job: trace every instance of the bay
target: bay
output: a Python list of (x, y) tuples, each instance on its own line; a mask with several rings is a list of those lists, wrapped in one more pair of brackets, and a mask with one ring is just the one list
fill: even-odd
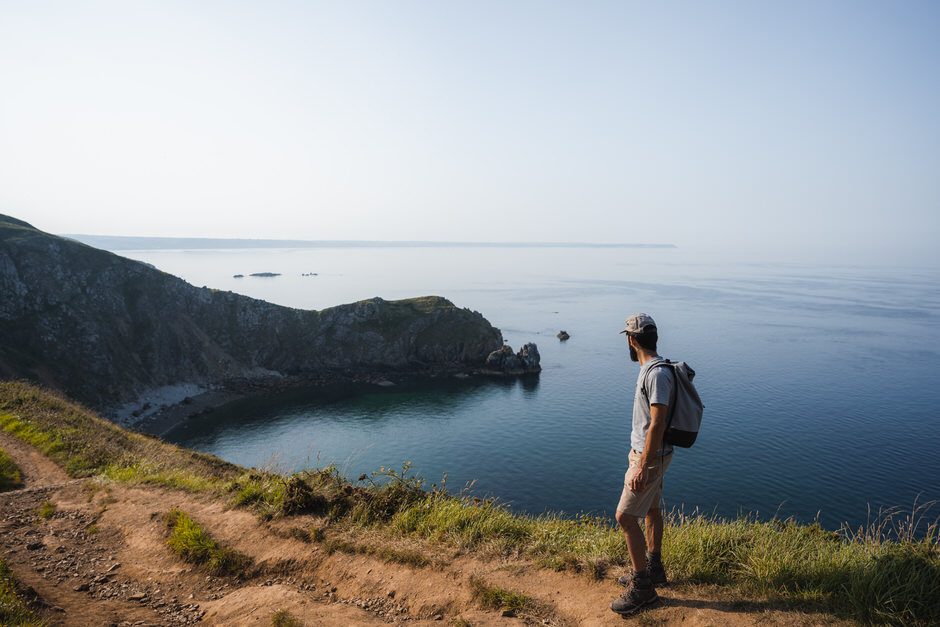
[[(168, 440), (242, 464), (288, 471), (334, 463), (348, 477), (411, 461), (413, 472), (437, 484), (445, 474), (452, 492), (471, 484), (473, 494), (497, 498), (517, 511), (612, 514), (623, 483), (637, 365), (629, 361), (621, 327), (629, 312), (646, 311), (660, 327), (660, 354), (691, 363), (706, 406), (704, 429), (694, 448), (677, 452), (666, 481), (666, 506), (730, 516), (749, 514), (817, 520), (829, 528), (863, 524), (883, 507), (907, 510), (940, 499), (940, 325), (940, 273), (936, 269), (759, 262), (672, 249), (485, 247), (350, 247), (120, 251), (199, 285), (232, 291), (293, 307), (316, 309), (376, 296), (394, 299), (435, 293), (486, 315), (515, 349), (527, 341), (538, 342), (544, 370), (538, 377), (511, 381), (481, 379), (416, 382), (394, 387), (348, 386), (296, 391), (234, 402), (168, 433)], [(282, 276), (232, 278), (256, 272), (278, 272)], [(922, 511), (925, 522), (937, 519), (937, 506)], [(563, 328), (572, 338), (562, 344), (554, 335)]]

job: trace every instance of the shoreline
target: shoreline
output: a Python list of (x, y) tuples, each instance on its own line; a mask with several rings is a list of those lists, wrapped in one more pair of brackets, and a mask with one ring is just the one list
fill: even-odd
[(202, 391), (177, 402), (167, 404), (148, 414), (133, 420), (120, 419), (109, 413), (102, 412), (110, 420), (123, 427), (148, 435), (163, 439), (167, 434), (187, 421), (210, 413), (231, 402), (306, 388), (325, 388), (332, 385), (374, 385), (380, 387), (393, 387), (407, 383), (449, 378), (465, 380), (475, 377), (506, 379), (533, 376), (539, 373), (509, 373), (485, 369), (468, 370), (456, 368), (429, 372), (416, 370), (363, 372), (358, 374), (344, 373), (327, 373), (227, 380), (211, 387), (201, 387)]

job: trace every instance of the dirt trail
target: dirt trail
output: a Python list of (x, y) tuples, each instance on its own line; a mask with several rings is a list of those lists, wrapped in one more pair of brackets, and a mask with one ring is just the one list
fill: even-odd
[[(196, 623), (222, 625), (270, 625), (273, 614), (283, 609), (307, 625), (437, 625), (453, 623), (458, 617), (473, 625), (622, 625), (625, 621), (608, 610), (609, 601), (621, 591), (613, 577), (597, 582), (585, 576), (547, 571), (522, 561), (487, 561), (402, 539), (400, 550), (423, 553), (432, 565), (414, 567), (366, 555), (327, 551), (323, 544), (304, 541), (298, 530), (314, 528), (318, 519), (301, 516), (266, 524), (249, 511), (229, 509), (224, 503), (181, 492), (149, 487), (130, 487), (98, 479), (69, 481), (60, 468), (31, 448), (0, 433), (0, 444), (23, 468), (27, 489), (0, 494), (0, 551), (17, 578), (28, 587), (44, 618), (52, 625), (186, 625)], [(752, 625), (835, 624), (830, 617), (774, 610), (755, 603), (714, 599), (715, 591), (671, 588), (661, 591), (665, 603), (626, 622), (639, 624), (680, 623), (691, 625)], [(220, 541), (253, 557), (256, 565), (244, 580), (213, 577), (179, 560), (165, 545), (162, 514), (175, 506), (185, 510)], [(480, 608), (472, 598), (470, 578), (530, 595), (539, 607), (512, 617)], [(362, 547), (383, 545), (378, 536), (365, 533), (343, 539)], [(55, 512), (45, 520), (36, 513), (45, 501), (55, 504)]]
[(8, 453), (18, 465), (22, 473), (25, 488), (32, 488), (65, 483), (70, 480), (68, 475), (57, 465), (31, 446), (4, 432), (0, 431), (0, 448)]

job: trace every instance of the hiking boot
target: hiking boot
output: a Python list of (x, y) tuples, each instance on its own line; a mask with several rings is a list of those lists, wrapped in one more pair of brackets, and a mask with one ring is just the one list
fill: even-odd
[(659, 601), (659, 597), (653, 585), (651, 579), (647, 576), (633, 574), (628, 586), (621, 596), (614, 600), (610, 606), (611, 610), (623, 616), (629, 616), (644, 608), (652, 605)]
[[(655, 561), (649, 560), (647, 570), (653, 585), (657, 587), (669, 586), (664, 567), (661, 561)], [(632, 572), (618, 578), (618, 583), (624, 586), (628, 586), (632, 582), (633, 576)]]

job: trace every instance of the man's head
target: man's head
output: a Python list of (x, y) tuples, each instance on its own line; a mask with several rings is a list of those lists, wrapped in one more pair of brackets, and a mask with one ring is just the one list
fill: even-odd
[(631, 361), (639, 361), (638, 350), (655, 354), (657, 349), (658, 333), (656, 325), (652, 318), (648, 314), (642, 313), (632, 315), (625, 320), (625, 327), (621, 332), (627, 336)]

